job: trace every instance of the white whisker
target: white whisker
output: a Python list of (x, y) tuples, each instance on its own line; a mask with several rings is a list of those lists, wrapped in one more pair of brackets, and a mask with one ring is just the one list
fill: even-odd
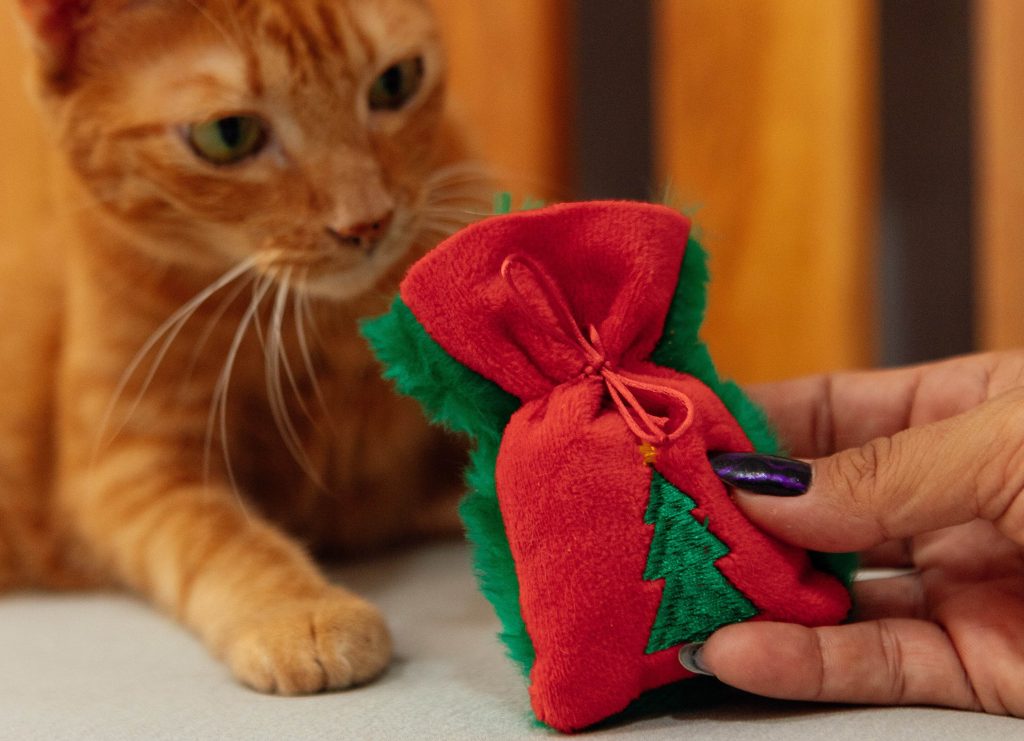
[(325, 418), (330, 426), (333, 419), (319, 380), (306, 335), (307, 326), (313, 325), (314, 334), (316, 331), (315, 318), (311, 316), (309, 309), (309, 299), (305, 289), (305, 283), (308, 276), (308, 269), (306, 269), (300, 279), (299, 289), (297, 293), (293, 315), (300, 354), (306, 371), (313, 387), (314, 393), (321, 407), (325, 414)]
[[(251, 269), (255, 263), (255, 258), (251, 258), (234, 267), (208, 286), (174, 313), (154, 331), (133, 358), (119, 380), (100, 424), (96, 442), (96, 454), (104, 446), (117, 437), (132, 417), (153, 380), (158, 369), (174, 341), (184, 326), (202, 304), (215, 294)], [(152, 363), (138, 393), (117, 430), (105, 441), (105, 433), (110, 423), (116, 407), (129, 382), (144, 360), (162, 339), (164, 341)]]
[(452, 183), (463, 183), (467, 182), (484, 183), (491, 181), (490, 166), (482, 162), (468, 160), (438, 168), (425, 181), (425, 185), (430, 188), (436, 188)]
[(221, 302), (216, 309), (210, 316), (195, 344), (189, 365), (182, 377), (181, 388), (186, 387), (193, 375), (203, 349), (222, 320), (229, 307), (234, 303), (245, 289), (253, 285), (258, 277), (254, 274), (244, 281), (239, 283)]
[(486, 167), (474, 162), (463, 162), (438, 169), (425, 180), (423, 197), (416, 214), (415, 229), (423, 246), (430, 247), (470, 224), (492, 213), (488, 196), (493, 189), (493, 183)]
[[(222, 37), (227, 44), (240, 54), (245, 54), (237, 40), (230, 35), (225, 28), (209, 11), (194, 0), (185, 0), (186, 3), (194, 8)], [(239, 25), (235, 21), (236, 31)], [(234, 22), (234, 17), (231, 18)]]
[[(316, 321), (316, 317), (311, 305), (309, 292), (304, 290), (299, 293), (302, 300), (304, 317), (308, 320), (307, 326), (312, 330), (313, 338), (320, 347), (324, 347), (325, 341), (324, 336), (319, 325)], [(303, 280), (305, 281), (305, 275)]]
[(438, 210), (447, 210), (460, 213), (487, 214), (493, 213), (493, 204), (485, 198), (471, 194), (463, 194), (450, 192), (434, 193), (429, 199), (425, 199), (421, 206), (421, 210), (432, 212)]
[(460, 229), (473, 221), (473, 215), (464, 213), (450, 212), (424, 212), (422, 216), (424, 223), (439, 226), (454, 226)]
[[(281, 367), (284, 371), (285, 376), (298, 404), (300, 410), (307, 419), (315, 425), (317, 421), (311, 414), (303, 395), (299, 388), (296, 376), (292, 367), (291, 362), (283, 342), (279, 342)], [(293, 315), (297, 312), (297, 300), (293, 305)], [(283, 334), (282, 329), (277, 330)]]
[(236, 331), (219, 378), (213, 392), (210, 411), (208, 416), (206, 437), (204, 449), (204, 478), (209, 479), (213, 431), (215, 423), (219, 423), (219, 432), (226, 473), (243, 511), (247, 511), (239, 490), (230, 458), (227, 418), (227, 403), (231, 376), (240, 348), (249, 326), (255, 319), (262, 301), (274, 281), (274, 275), (269, 275), (256, 282), (250, 304), (242, 318)]
[(254, 324), (254, 331), (261, 348), (266, 354), (267, 348), (267, 343), (261, 322), (257, 321)]
[[(283, 344), (283, 324), (289, 292), (292, 268), (288, 267), (280, 279), (268, 330), (268, 340), (265, 350), (267, 390), (271, 411), (286, 446), (296, 461), (305, 472), (320, 488), (324, 488), (320, 477), (312, 463), (290, 416), (281, 379), (282, 363), (296, 396), (302, 404), (301, 396), (289, 367)], [(304, 410), (308, 417), (308, 411), (302, 403)]]

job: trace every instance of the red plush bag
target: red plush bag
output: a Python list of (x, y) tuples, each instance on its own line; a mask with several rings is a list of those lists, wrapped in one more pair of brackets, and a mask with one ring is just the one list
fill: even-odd
[(561, 730), (581, 729), (621, 711), (644, 692), (691, 676), (678, 662), (678, 649), (728, 623), (760, 618), (820, 625), (841, 622), (851, 606), (846, 588), (836, 577), (814, 569), (807, 553), (766, 536), (743, 517), (708, 464), (708, 451), (751, 451), (751, 442), (717, 394), (700, 379), (652, 362), (676, 291), (689, 232), (689, 221), (671, 209), (647, 204), (598, 202), (566, 205), (487, 220), (458, 233), (414, 266), (401, 286), (401, 300), (432, 341), (457, 362), (519, 400), (502, 433), (494, 471), (497, 498), (518, 585), (518, 606), (535, 655), (529, 674), (533, 708), (539, 719)]

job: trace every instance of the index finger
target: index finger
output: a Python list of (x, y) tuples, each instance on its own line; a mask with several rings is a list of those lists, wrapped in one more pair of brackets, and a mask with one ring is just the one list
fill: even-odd
[(931, 423), (962, 413), (1021, 383), (1024, 372), (1024, 353), (988, 353), (904, 368), (826, 374), (778, 382), (753, 385), (746, 389), (755, 402), (762, 406), (791, 454), (798, 457), (817, 458), (845, 449), (859, 447), (876, 438), (889, 437), (911, 426)]
[(978, 519), (988, 520), (1018, 545), (1024, 545), (1024, 388), (1015, 389), (960, 415), (934, 423), (911, 428), (813, 462), (810, 488), (803, 495), (784, 498), (736, 491), (736, 504), (762, 529), (791, 544), (826, 552), (860, 550), (894, 539), (903, 538)]

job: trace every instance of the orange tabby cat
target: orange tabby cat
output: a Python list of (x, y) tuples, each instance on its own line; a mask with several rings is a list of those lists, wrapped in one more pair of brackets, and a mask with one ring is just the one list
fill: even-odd
[(467, 170), (453, 163), (459, 151), (442, 118), (443, 66), (433, 21), (422, 0), (19, 0), (39, 63), (39, 98), (71, 174), (53, 234), (34, 245), (3, 246), (0, 276), (0, 588), (122, 583), (138, 590), (199, 634), (242, 681), (260, 690), (291, 694), (343, 687), (374, 678), (388, 663), (391, 639), (376, 608), (320, 575), (304, 548), (350, 553), (394, 541), (442, 521), (457, 487), (451, 475), (460, 454), (425, 428), (413, 403), (395, 399), (357, 333), (356, 318), (381, 311), (407, 263), (460, 219), (453, 206), (467, 199)]

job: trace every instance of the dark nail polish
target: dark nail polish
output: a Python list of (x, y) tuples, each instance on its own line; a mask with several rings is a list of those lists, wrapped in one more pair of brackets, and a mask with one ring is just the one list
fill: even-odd
[(735, 488), (754, 493), (775, 496), (796, 496), (806, 492), (811, 482), (811, 468), (809, 464), (798, 460), (755, 453), (710, 453), (709, 460), (716, 473), (723, 482)]
[(678, 657), (680, 664), (689, 672), (699, 675), (714, 676), (714, 674), (706, 668), (701, 659), (701, 650), (704, 646), (704, 642), (694, 642), (681, 647)]

